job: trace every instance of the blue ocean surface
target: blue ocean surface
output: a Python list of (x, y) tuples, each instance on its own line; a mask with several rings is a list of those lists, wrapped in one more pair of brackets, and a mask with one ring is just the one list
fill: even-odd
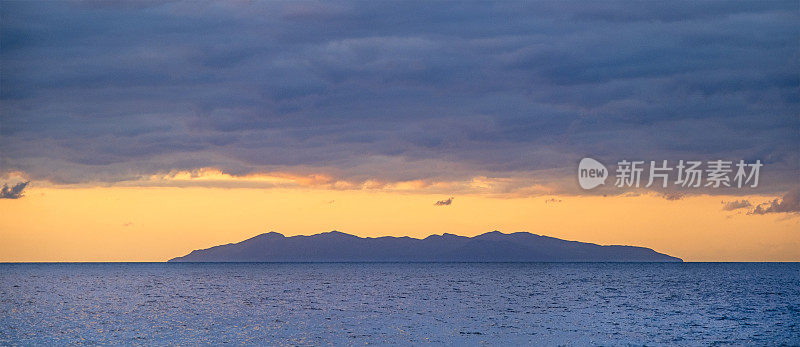
[(800, 263), (327, 263), (99, 263), (91, 264), (0, 264), (0, 345), (59, 344), (186, 344), (209, 343), (306, 345), (311, 344), (548, 344), (622, 344), (675, 345), (720, 344), (749, 345), (800, 344)]

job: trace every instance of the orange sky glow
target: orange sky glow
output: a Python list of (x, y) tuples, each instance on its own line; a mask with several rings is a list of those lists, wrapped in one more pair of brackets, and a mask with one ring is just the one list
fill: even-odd
[[(21, 199), (1, 199), (0, 206), (4, 216), (0, 220), (0, 262), (91, 261), (164, 261), (200, 248), (240, 241), (264, 232), (275, 231), (288, 235), (307, 235), (336, 230), (364, 237), (407, 236), (422, 238), (431, 234), (449, 233), (472, 236), (494, 230), (509, 232), (524, 231), (576, 241), (644, 246), (690, 261), (800, 261), (800, 218), (795, 214), (747, 215), (743, 210), (723, 211), (722, 202), (744, 198), (756, 202), (768, 202), (773, 196), (752, 196), (740, 197), (695, 195), (671, 201), (652, 193), (610, 196), (540, 195), (495, 194), (481, 189), (491, 185), (489, 179), (474, 179), (466, 183), (436, 184), (413, 182), (389, 184), (368, 183), (344, 189), (326, 177), (256, 176), (240, 179), (213, 172), (199, 175), (180, 173), (147, 179), (151, 186), (62, 186), (32, 184)], [(152, 186), (164, 181), (234, 181), (239, 183), (268, 182), (271, 186)], [(442, 194), (440, 188), (452, 189), (460, 184), (474, 188), (459, 194)], [(450, 206), (434, 206), (435, 201), (456, 197)]]

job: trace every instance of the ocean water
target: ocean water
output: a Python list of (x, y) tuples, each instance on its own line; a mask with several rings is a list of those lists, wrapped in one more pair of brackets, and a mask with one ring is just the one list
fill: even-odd
[(800, 344), (800, 264), (762, 263), (534, 263), (512, 264), (460, 263), (345, 263), (323, 264), (295, 263), (202, 264), (180, 263), (110, 263), (106, 264), (0, 264), (0, 344), (181, 344), (214, 343), (299, 345), (316, 344), (491, 344), (622, 344), (675, 345), (720, 344), (749, 345)]

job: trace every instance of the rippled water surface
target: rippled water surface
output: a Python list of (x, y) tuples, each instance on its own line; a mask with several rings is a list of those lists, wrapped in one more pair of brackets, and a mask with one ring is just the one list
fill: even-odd
[(672, 264), (563, 264), (553, 263), (507, 264), (203, 264), (169, 263), (133, 264), (113, 263), (109, 264), (0, 264), (0, 344), (106, 343), (123, 344), (226, 343), (267, 344), (351, 344), (382, 343), (507, 344), (511, 343), (580, 344), (800, 344), (800, 264), (714, 264), (694, 263)]

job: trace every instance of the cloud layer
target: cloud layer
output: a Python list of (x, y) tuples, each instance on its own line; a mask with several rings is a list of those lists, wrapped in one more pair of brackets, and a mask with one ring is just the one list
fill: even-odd
[(775, 199), (771, 202), (757, 205), (753, 211), (749, 212), (749, 214), (758, 214), (781, 213), (800, 213), (800, 188), (791, 190), (783, 196), (782, 199)]
[[(475, 177), (522, 177), (544, 184), (573, 177), (577, 160), (587, 155), (610, 163), (621, 159), (670, 160), (760, 159), (763, 163), (762, 192), (787, 191), (800, 171), (800, 100), (797, 25), (800, 19), (795, 1), (779, 2), (602, 2), (569, 3), (321, 2), (138, 2), (125, 4), (86, 2), (4, 2), (0, 57), (3, 66), (0, 170), (24, 172), (32, 179), (62, 183), (115, 182), (176, 171), (215, 168), (233, 176), (278, 171), (301, 175), (322, 174), (348, 181), (470, 180)], [(575, 187), (572, 179), (561, 186)]]

